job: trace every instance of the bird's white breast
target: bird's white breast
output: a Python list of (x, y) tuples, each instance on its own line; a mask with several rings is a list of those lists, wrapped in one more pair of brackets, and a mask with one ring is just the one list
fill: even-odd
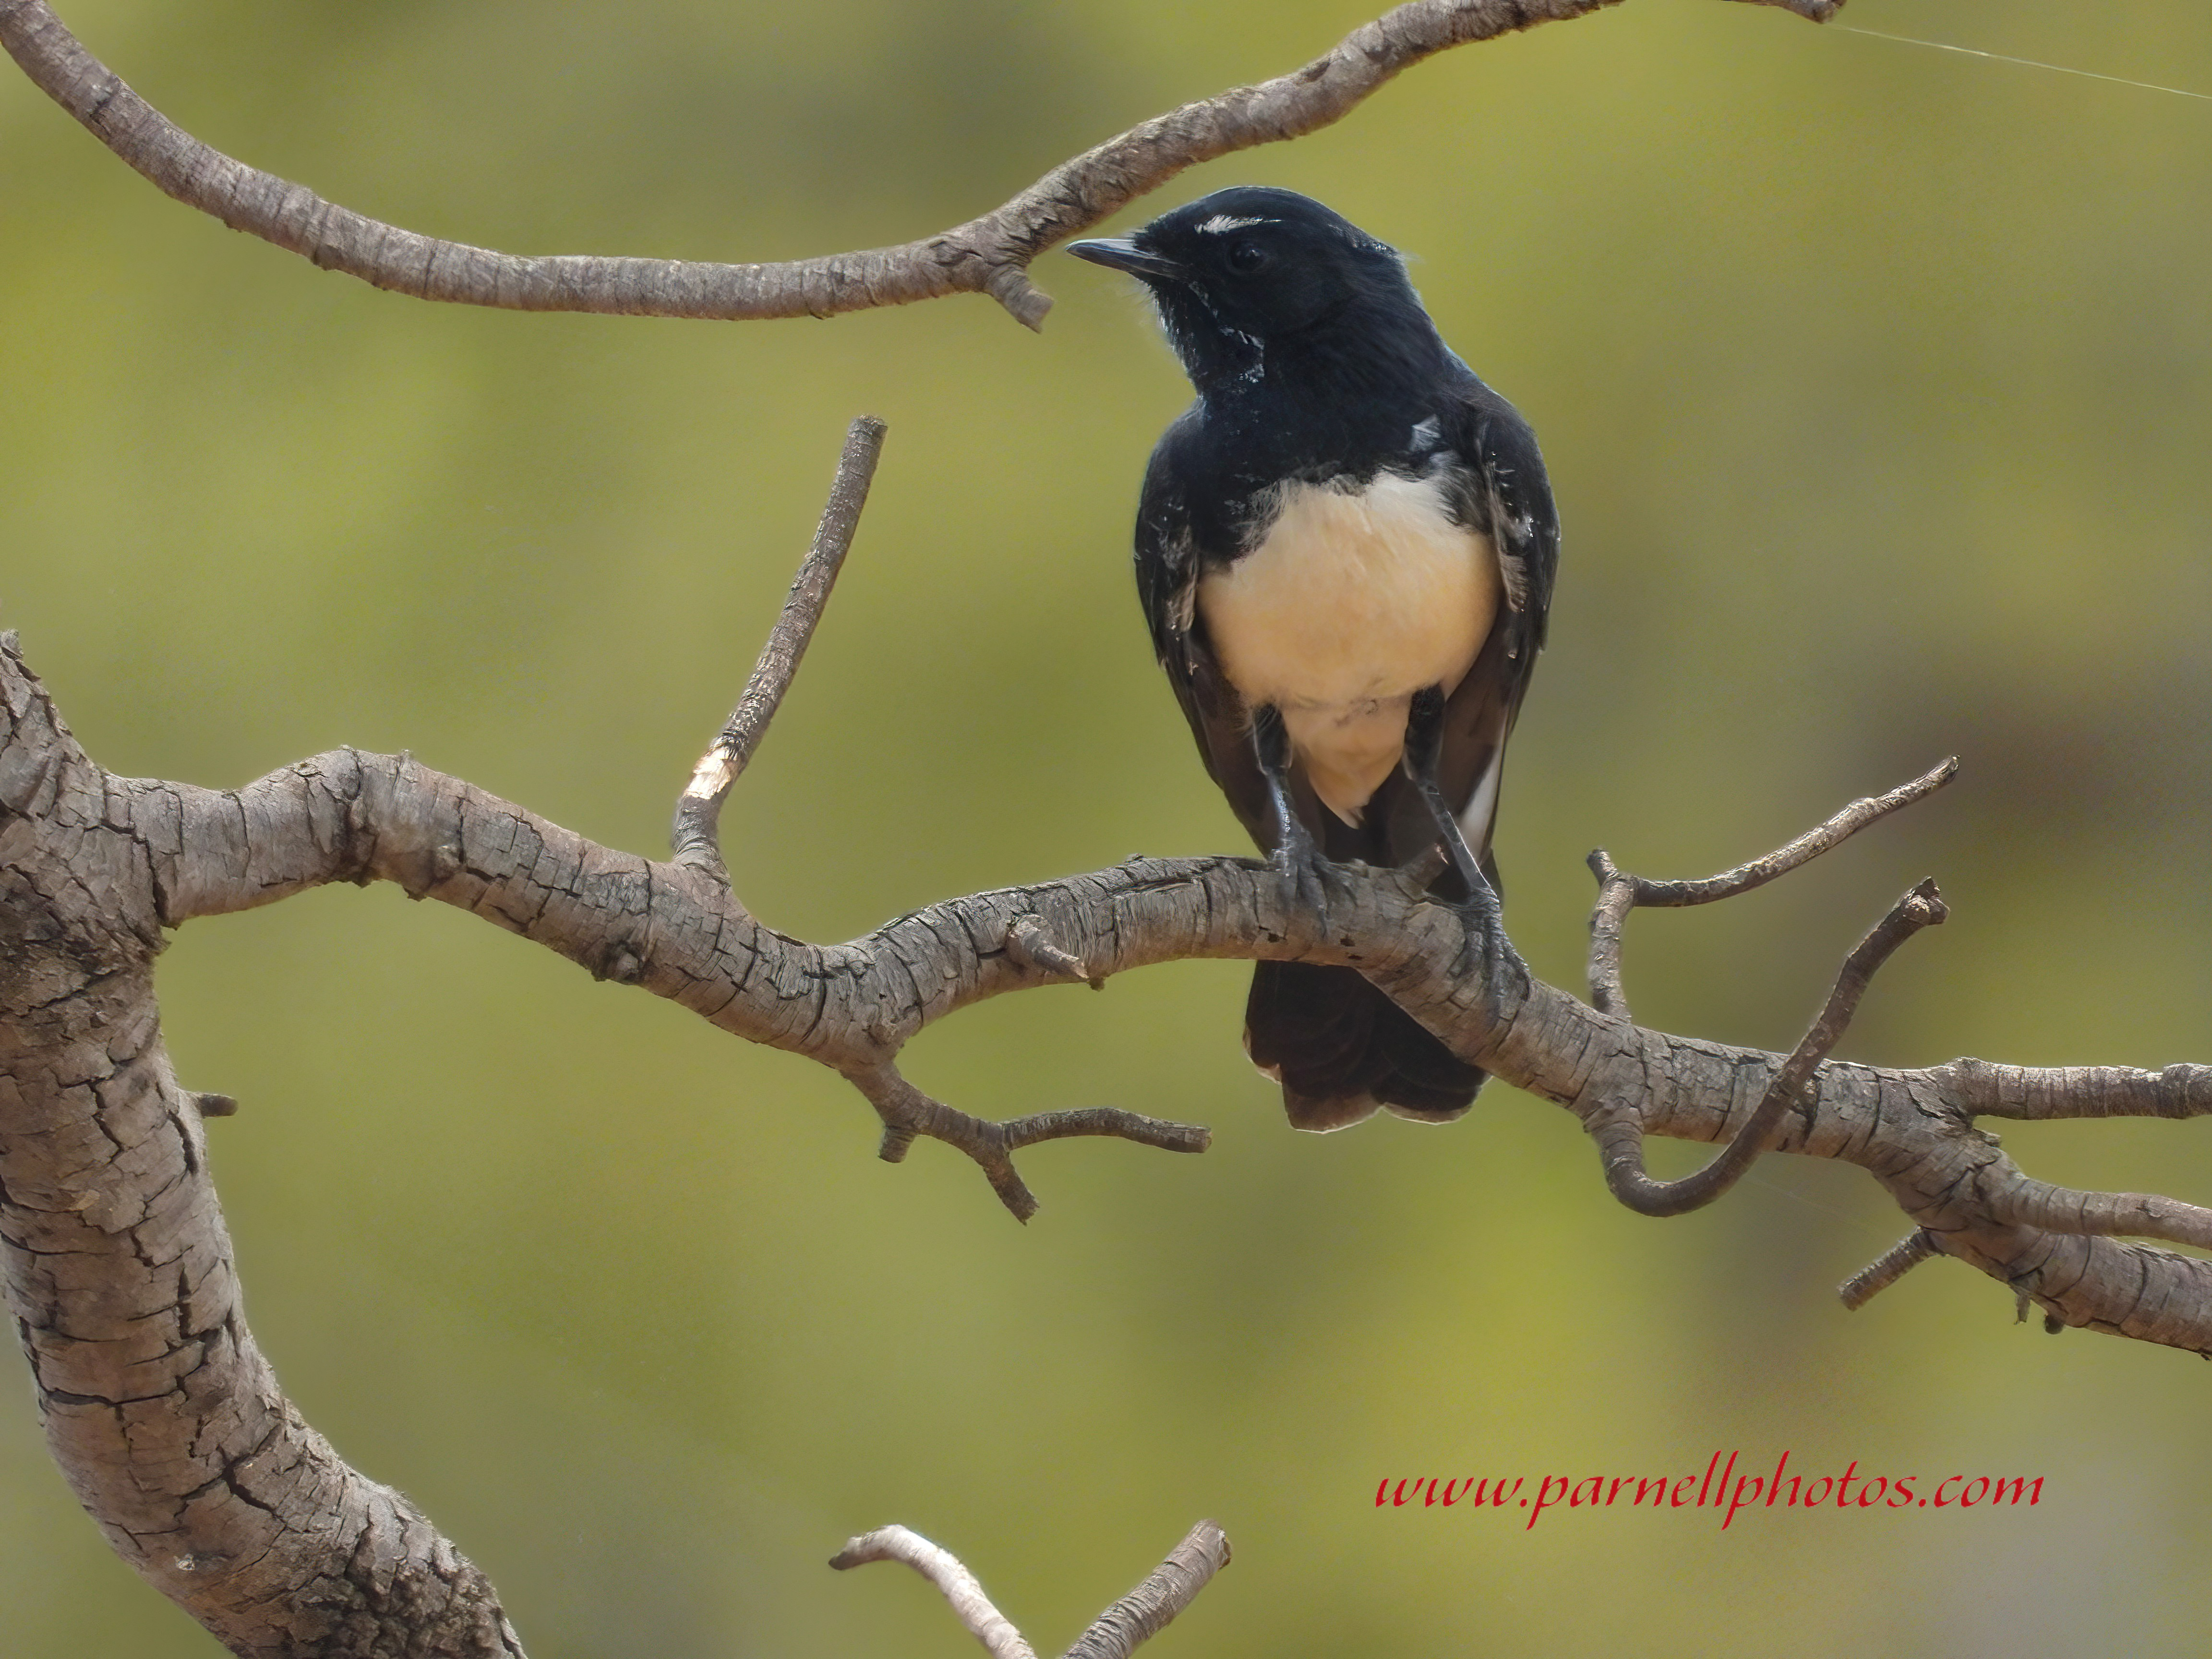
[(1384, 473), (1352, 490), (1294, 483), (1284, 484), (1279, 510), (1258, 548), (1201, 579), (1196, 599), (1216, 655), (1249, 708), (1273, 704), (1284, 716), (1292, 748), (1324, 805), (1351, 823), (1401, 758), (1410, 696), (1428, 686), (1456, 687), (1480, 649), (1496, 615), (1502, 586), (1495, 551), (1488, 538), (1453, 522), (1433, 482)]

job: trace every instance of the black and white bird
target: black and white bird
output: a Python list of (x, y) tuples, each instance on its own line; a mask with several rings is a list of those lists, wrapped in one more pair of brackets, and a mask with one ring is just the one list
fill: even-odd
[[(1447, 860), (1431, 890), (1459, 909), (1492, 972), (1522, 970), (1502, 933), (1490, 847), (1504, 751), (1544, 636), (1559, 538), (1547, 476), (1530, 428), (1445, 345), (1394, 251), (1313, 199), (1279, 188), (1224, 189), (1159, 217), (1127, 238), (1074, 242), (1069, 252), (1142, 279), (1198, 395), (1152, 452), (1134, 535), (1136, 577), (1153, 641), (1214, 782), (1299, 898), (1325, 912), (1335, 862), (1401, 866), (1441, 847)], [(1292, 1125), (1320, 1132), (1359, 1121), (1380, 1107), (1417, 1121), (1448, 1121), (1465, 1113), (1486, 1074), (1455, 1056), (1352, 968), (1267, 961), (1255, 964), (1245, 1039), (1252, 1060), (1280, 1082)]]

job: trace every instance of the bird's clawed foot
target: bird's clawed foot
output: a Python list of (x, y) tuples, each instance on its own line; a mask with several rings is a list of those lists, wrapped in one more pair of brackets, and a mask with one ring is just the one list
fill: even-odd
[(1464, 935), (1461, 954), (1455, 963), (1455, 973), (1462, 973), (1479, 962), (1482, 970), (1486, 1001), (1492, 1012), (1501, 1012), (1509, 987), (1516, 996), (1525, 996), (1533, 981), (1530, 971), (1504, 931), (1499, 900), (1487, 881), (1479, 881), (1469, 898), (1450, 904), (1461, 921)]
[(1351, 889), (1343, 872), (1326, 857), (1308, 831), (1293, 819), (1290, 833), (1269, 856), (1268, 864), (1283, 883), (1287, 902), (1292, 908), (1313, 915), (1322, 933), (1329, 931), (1331, 903), (1351, 896)]

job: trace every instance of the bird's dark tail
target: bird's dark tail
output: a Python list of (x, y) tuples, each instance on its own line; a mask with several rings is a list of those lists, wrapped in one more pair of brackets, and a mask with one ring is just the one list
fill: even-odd
[(1298, 1129), (1324, 1133), (1360, 1121), (1381, 1108), (1413, 1121), (1441, 1124), (1465, 1115), (1486, 1073), (1459, 1058), (1353, 969), (1334, 965), (1264, 961), (1256, 963), (1246, 1013), (1245, 1045), (1254, 1063), (1281, 1084), (1289, 1121)]

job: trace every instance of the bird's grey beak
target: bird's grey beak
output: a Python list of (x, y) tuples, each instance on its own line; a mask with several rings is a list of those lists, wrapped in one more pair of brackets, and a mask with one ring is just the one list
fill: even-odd
[(1072, 242), (1065, 251), (1087, 261), (1146, 278), (1179, 279), (1185, 274), (1182, 266), (1140, 247), (1131, 239), (1097, 239)]

